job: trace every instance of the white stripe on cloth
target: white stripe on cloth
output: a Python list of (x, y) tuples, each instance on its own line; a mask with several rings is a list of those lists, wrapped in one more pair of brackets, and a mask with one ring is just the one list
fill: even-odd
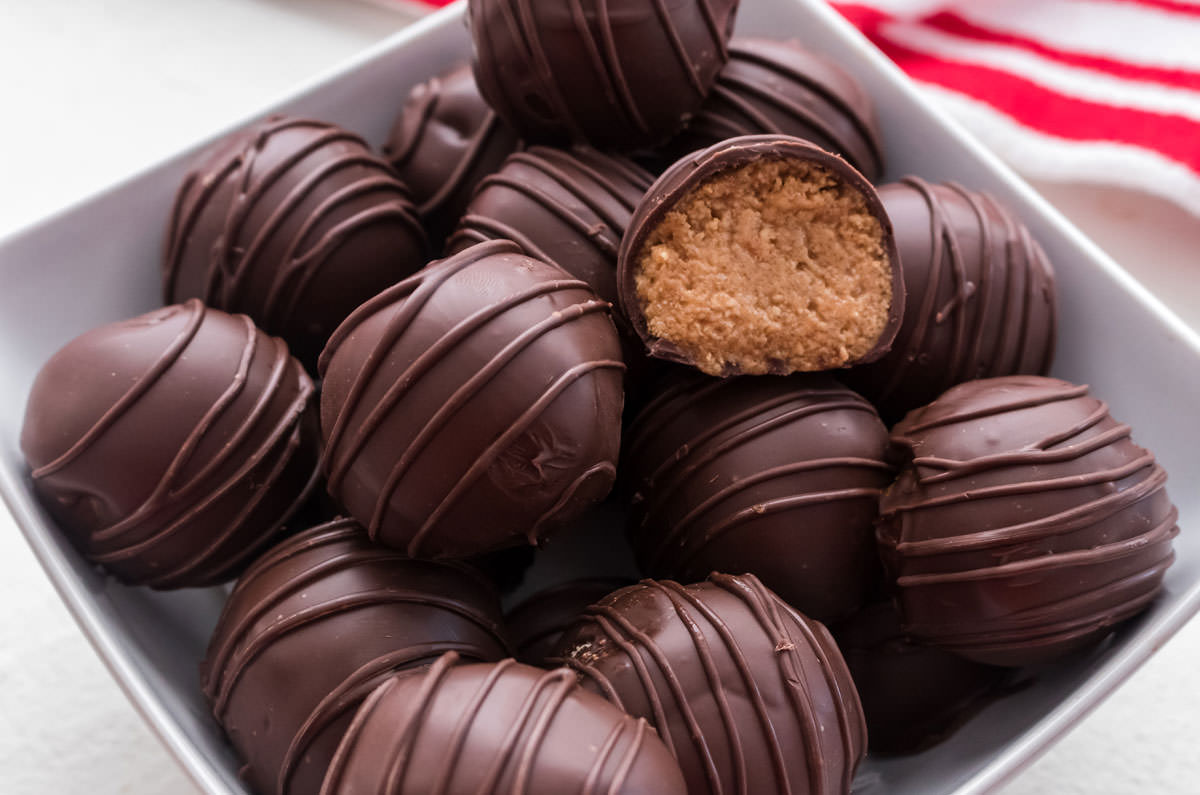
[(1136, 110), (1177, 115), (1200, 122), (1200, 92), (1184, 89), (1167, 87), (1157, 83), (1124, 79), (1080, 67), (1069, 66), (1008, 45), (969, 40), (927, 28), (900, 22), (891, 22), (881, 26), (881, 32), (898, 43), (939, 59), (990, 67), (1028, 80), (1060, 94), (1102, 104)]
[(1050, 181), (1119, 185), (1164, 197), (1200, 217), (1200, 178), (1184, 165), (1145, 148), (1109, 142), (1082, 142), (1057, 138), (1024, 126), (985, 103), (947, 89), (922, 83), (921, 91), (966, 127), (985, 145), (1025, 176)]

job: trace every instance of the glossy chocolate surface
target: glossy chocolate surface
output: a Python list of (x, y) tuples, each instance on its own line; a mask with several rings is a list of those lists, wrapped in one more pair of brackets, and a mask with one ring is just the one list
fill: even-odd
[[(663, 173), (649, 189), (630, 221), (619, 252), (617, 282), (621, 308), (651, 356), (683, 364), (693, 364), (692, 359), (674, 343), (654, 336), (649, 329), (636, 285), (638, 264), (647, 240), (668, 213), (697, 187), (725, 172), (765, 159), (793, 159), (823, 167), (863, 196), (870, 211), (878, 219), (883, 235), (883, 249), (892, 266), (891, 303), (885, 328), (871, 350), (856, 362), (865, 363), (879, 359), (890, 347), (904, 317), (905, 289), (891, 224), (873, 186), (841, 158), (805, 141), (785, 135), (753, 135), (727, 140), (681, 159)], [(737, 368), (730, 365), (724, 375), (739, 375)]]
[(464, 557), (540, 540), (608, 494), (614, 480), (619, 443), (623, 366), (618, 339), (605, 304), (584, 284), (553, 265), (526, 257), (513, 242), (492, 240), (436, 263), (360, 307), (337, 331), (322, 356), (321, 426), (327, 446), (324, 464), (330, 492), (369, 529), (373, 539), (417, 557)]
[(566, 792), (587, 795), (684, 795), (687, 791), (677, 764), (645, 720), (627, 716), (600, 697), (581, 689), (574, 674), (566, 669), (546, 671), (508, 660), (492, 664), (459, 665), (457, 655), (450, 653), (423, 672), (394, 677), (379, 687), (363, 704), (338, 751), (321, 795), (396, 795), (437, 792), (447, 795), (559, 795)]
[(885, 461), (889, 434), (870, 403), (824, 374), (806, 376), (717, 379), (695, 376), (678, 379), (643, 410), (628, 432), (622, 476), (633, 493), (628, 531), (640, 565), (646, 575), (695, 582), (713, 571), (750, 572), (802, 613), (825, 622), (845, 618), (862, 606), (881, 579), (873, 530), (879, 496), (892, 481), (894, 469)]
[(318, 444), (313, 383), (282, 341), (258, 330), (248, 318), (211, 309), (194, 300), (89, 331), (64, 346), (41, 369), (30, 393), (20, 443), (32, 471), (33, 487), (44, 505), (82, 553), (126, 583), (168, 588), (208, 585), (231, 578), (272, 539), (313, 490), (317, 473)]
[(671, 161), (729, 138), (746, 135), (774, 133), (799, 137), (840, 155), (868, 179), (875, 182), (883, 171), (883, 154), (872, 101), (857, 81), (837, 64), (793, 42), (759, 37), (735, 37), (729, 44), (730, 56), (702, 109), (664, 149)]
[(951, 386), (972, 379), (1017, 374), (1046, 374), (1053, 360), (1057, 328), (1057, 307), (1054, 274), (1045, 254), (1025, 226), (995, 199), (952, 183), (933, 184), (912, 176), (880, 188), (878, 193), (893, 223), (908, 296), (904, 321), (889, 352), (877, 362), (849, 370), (844, 379), (875, 402), (886, 419), (894, 422), (911, 410), (928, 403)]
[(413, 88), (396, 119), (383, 152), (411, 193), (419, 214), (436, 249), (455, 226), (480, 180), (499, 169), (506, 157), (518, 149), (520, 144), (517, 134), (501, 120), (480, 95), (469, 64), (463, 63)]
[(646, 581), (617, 592), (589, 608), (564, 637), (560, 647), (566, 663), (580, 674), (585, 687), (600, 693), (633, 715), (653, 723), (681, 765), (690, 793), (848, 793), (854, 772), (866, 751), (866, 732), (857, 695), (839, 651), (824, 626), (799, 615), (752, 576), (712, 575), (707, 582), (686, 586), (667, 581)]
[(1036, 376), (1013, 376), (969, 382), (953, 388), (929, 406), (911, 413), (893, 429), (892, 441), (909, 459), (895, 485), (882, 496), (878, 536), (885, 562), (895, 579), (905, 631), (919, 639), (987, 664), (1020, 665), (1042, 662), (1101, 639), (1118, 623), (1145, 608), (1161, 589), (1163, 574), (1173, 561), (1172, 539), (1178, 534), (1177, 513), (1164, 488), (1166, 473), (1151, 453), (1132, 442), (1130, 428), (1110, 417), (1106, 403), (1088, 394), (1088, 387)]
[(616, 590), (634, 584), (631, 579), (612, 577), (596, 577), (568, 581), (545, 589), (531, 596), (506, 613), (506, 618), (516, 658), (528, 664), (543, 667), (553, 667), (558, 642), (563, 633), (583, 612), (585, 608)]
[(498, 601), (489, 584), (475, 572), (459, 565), (415, 561), (369, 543), (361, 526), (345, 518), (307, 531), (270, 550), (240, 579), (223, 610), (202, 667), (203, 688), (215, 714), (245, 764), (241, 775), (261, 795), (316, 795), (328, 765), (360, 702), (394, 672), (430, 664), (448, 650), (474, 661), (492, 661), (508, 656)]
[(604, 2), (531, 2), (527, 0), (469, 0), (467, 18), (473, 41), (474, 71), (482, 94), (497, 112), (531, 142), (578, 142), (608, 149), (630, 149), (662, 143), (701, 107), (728, 55), (727, 46), (740, 0), (608, 0)]
[(163, 271), (166, 303), (197, 297), (214, 307), (250, 315), (261, 328), (284, 339), (300, 361), (311, 370), (330, 333), (358, 305), (426, 264), (427, 243), (407, 190), (383, 159), (374, 155), (358, 135), (323, 122), (275, 116), (223, 140), (194, 166), (178, 191), (170, 219)]
[(981, 664), (912, 639), (901, 630), (899, 615), (890, 600), (869, 605), (847, 620), (831, 628), (852, 676), (863, 707), (871, 753), (916, 753), (940, 742), (994, 698), (1000, 696), (1011, 669)]

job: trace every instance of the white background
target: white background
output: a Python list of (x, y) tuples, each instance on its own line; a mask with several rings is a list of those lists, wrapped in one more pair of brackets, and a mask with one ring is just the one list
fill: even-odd
[[(295, 85), (399, 29), (412, 15), (339, 0), (0, 0), (0, 237), (181, 148), (264, 105)], [(130, 707), (57, 598), (5, 510), (0, 510), (0, 795), (198, 795), (195, 789)], [(1200, 622), (1193, 621), (1102, 707), (1003, 790), (1003, 794), (1200, 793), (1200, 673)], [(1164, 201), (1119, 190), (1070, 185), (1037, 184), (1047, 197), (1194, 327), (1200, 327), (1200, 222)], [(403, 96), (379, 98), (399, 106)]]

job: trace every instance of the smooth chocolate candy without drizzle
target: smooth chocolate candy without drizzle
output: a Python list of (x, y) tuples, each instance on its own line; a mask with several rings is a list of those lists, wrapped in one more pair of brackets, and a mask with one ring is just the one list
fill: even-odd
[(327, 446), (324, 462), (330, 493), (369, 529), (373, 539), (417, 557), (464, 557), (540, 540), (604, 497), (614, 484), (623, 395), (621, 350), (608, 310), (587, 285), (553, 265), (525, 256), (511, 241), (489, 241), (434, 264), (361, 306), (337, 331), (322, 356), (321, 426)]
[(528, 0), (469, 0), (467, 17), (472, 37), (475, 73), (482, 95), (529, 142), (560, 142), (568, 140), (607, 149), (630, 149), (662, 143), (701, 107), (728, 55), (727, 46), (740, 0), (587, 0), (567, 2)]
[(774, 135), (736, 137), (679, 160), (653, 184), (631, 221), (619, 254), (618, 287), (623, 309), (652, 356), (691, 365), (710, 375), (758, 374), (826, 370), (876, 360), (888, 350), (903, 317), (904, 287), (890, 223), (872, 185), (839, 157), (800, 139)]
[(680, 763), (691, 795), (726, 793), (848, 793), (855, 769), (866, 753), (866, 733), (860, 704), (845, 663), (825, 627), (798, 614), (751, 575), (712, 574), (706, 582), (685, 586), (669, 581), (648, 581), (620, 590), (591, 606), (564, 636), (559, 648), (564, 662), (579, 673), (585, 686), (602, 694), (630, 714), (650, 720)]
[(316, 795), (341, 738), (360, 703), (392, 673), (432, 663), (447, 651), (473, 661), (493, 661), (508, 656), (498, 601), (489, 584), (475, 571), (457, 564), (416, 561), (370, 543), (359, 524), (344, 519), (310, 529), (284, 542), (259, 559), (237, 583), (220, 617), (202, 667), (203, 688), (216, 716), (245, 764), (242, 775), (260, 795)]
[(894, 468), (885, 461), (889, 435), (871, 404), (824, 374), (715, 379), (692, 373), (670, 385), (642, 411), (628, 432), (621, 476), (633, 491), (628, 532), (643, 573), (692, 583), (717, 570), (750, 572), (803, 614), (827, 622), (847, 617), (865, 603), (881, 579), (873, 528), (881, 492), (894, 478)]
[(196, 587), (229, 580), (265, 546), (304, 502), (316, 481), (318, 452), (313, 383), (283, 342), (257, 329), (249, 318), (211, 309), (194, 300), (89, 331), (64, 346), (41, 369), (31, 390), (21, 435), (21, 448), (31, 467), (34, 491), (59, 525), (89, 560), (99, 563), (124, 582), (161, 588)]
[(196, 164), (178, 191), (170, 220), (163, 272), (165, 297), (168, 304), (195, 297), (216, 308), (248, 314), (263, 329), (284, 339), (296, 357), (311, 370), (329, 335), (356, 306), (420, 268), (426, 262), (426, 239), (407, 189), (384, 160), (373, 154), (360, 136), (325, 122), (275, 116), (222, 141)]
[(981, 662), (1008, 666), (1041, 663), (1102, 639), (1119, 622), (1143, 610), (1161, 590), (1163, 574), (1173, 561), (1172, 539), (1178, 534), (1177, 513), (1165, 490), (1166, 474), (1150, 452), (1133, 443), (1129, 426), (1112, 419), (1104, 402), (1088, 394), (1088, 387), (1039, 376), (1012, 376), (968, 382), (951, 389), (930, 405), (912, 412), (893, 429), (892, 441), (909, 458), (896, 483), (883, 495), (877, 535), (886, 565), (894, 577), (905, 631), (918, 639)]
[(580, 688), (573, 672), (563, 668), (547, 672), (509, 659), (495, 664), (458, 665), (457, 654), (445, 654), (426, 671), (396, 676), (379, 687), (361, 707), (339, 748), (321, 795), (406, 795), (410, 793), (441, 793), (445, 795), (562, 795), (683, 795), (687, 792), (678, 765), (645, 720), (628, 716), (600, 697)]

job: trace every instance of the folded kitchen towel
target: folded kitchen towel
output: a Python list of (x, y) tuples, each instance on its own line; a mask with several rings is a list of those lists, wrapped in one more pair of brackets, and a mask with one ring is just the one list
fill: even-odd
[[(869, 0), (831, 3), (924, 88), (927, 94), (1023, 175), (1046, 180), (1114, 184), (1164, 196), (1200, 216), (1200, 3), (1181, 0)], [(429, 6), (447, 5), (451, 0), (427, 0)]]

